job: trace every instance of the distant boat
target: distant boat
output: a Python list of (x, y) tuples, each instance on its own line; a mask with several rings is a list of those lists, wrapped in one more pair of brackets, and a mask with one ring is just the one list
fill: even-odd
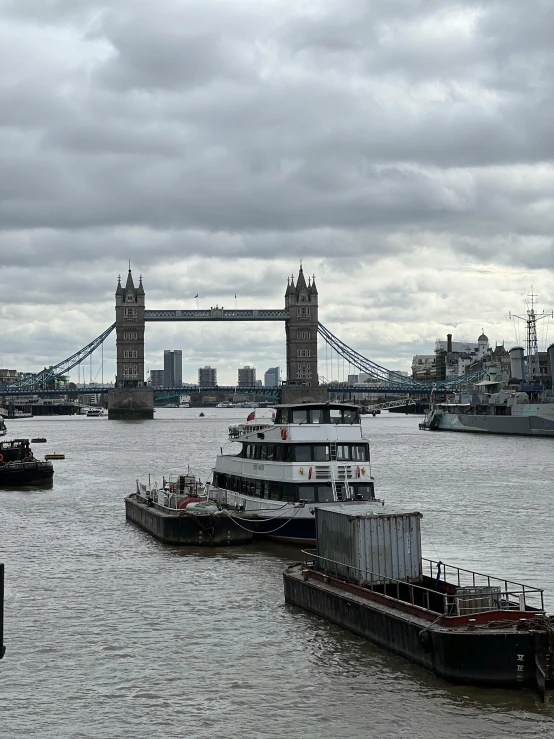
[(87, 411), (86, 415), (89, 417), (95, 417), (102, 416), (104, 411), (103, 412), (103, 408), (89, 408)]

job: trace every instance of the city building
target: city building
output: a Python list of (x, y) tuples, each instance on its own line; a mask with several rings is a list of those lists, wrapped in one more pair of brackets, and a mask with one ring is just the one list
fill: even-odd
[(264, 375), (264, 387), (276, 387), (280, 386), (281, 382), (280, 377), (280, 367), (274, 367), (267, 370)]
[(213, 387), (217, 386), (217, 369), (213, 368), (209, 366), (207, 366), (198, 369), (198, 383), (199, 387)]
[(0, 385), (5, 384), (10, 384), (18, 382), (20, 379), (20, 375), (17, 370), (7, 369), (0, 369)]
[(238, 387), (251, 387), (256, 385), (256, 369), (250, 366), (246, 366), (243, 368), (238, 368)]
[(415, 355), (412, 360), (412, 377), (418, 381), (427, 382), (433, 382), (436, 378), (436, 354), (430, 355)]
[(165, 380), (164, 375), (164, 370), (160, 369), (154, 369), (150, 371), (150, 384), (152, 388), (163, 388)]
[(182, 387), (182, 350), (164, 350), (164, 377), (165, 387), (171, 388)]

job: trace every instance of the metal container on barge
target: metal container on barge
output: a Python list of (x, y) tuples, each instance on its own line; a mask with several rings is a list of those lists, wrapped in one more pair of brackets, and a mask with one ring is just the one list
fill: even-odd
[[(456, 683), (508, 688), (529, 687), (537, 690), (544, 700), (547, 687), (554, 685), (554, 618), (545, 615), (542, 589), (421, 558), (419, 569), (406, 549), (395, 565), (392, 551), (404, 537), (405, 523), (400, 524), (397, 535), (387, 541), (378, 525), (363, 523), (349, 524), (353, 531), (364, 532), (364, 545), (375, 550), (373, 555), (344, 551), (345, 562), (319, 554), (337, 552), (338, 525), (318, 528), (318, 551), (305, 551), (305, 563), (291, 565), (283, 572), (285, 602), (312, 612), (341, 626), (434, 672), (437, 676)], [(394, 514), (419, 524), (419, 517), (410, 512)], [(356, 513), (336, 511), (343, 519), (356, 518)], [(410, 541), (410, 550), (421, 551), (420, 544)], [(409, 528), (411, 537), (420, 526)], [(396, 577), (389, 574), (395, 571), (406, 576)], [(332, 544), (321, 540), (328, 536)], [(378, 553), (390, 549), (386, 556)], [(358, 535), (358, 547), (363, 538)]]
[(321, 559), (336, 562), (335, 574), (363, 585), (372, 582), (373, 572), (395, 579), (416, 582), (422, 578), (422, 560), (420, 522), (421, 512), (398, 513), (380, 502), (371, 504), (360, 504), (355, 511), (351, 509), (347, 511), (339, 505), (315, 509), (317, 554)]

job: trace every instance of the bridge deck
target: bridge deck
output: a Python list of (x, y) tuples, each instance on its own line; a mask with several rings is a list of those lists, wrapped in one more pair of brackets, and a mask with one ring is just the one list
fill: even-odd
[(266, 310), (255, 309), (233, 310), (228, 310), (217, 307), (206, 310), (145, 310), (144, 314), (146, 322), (162, 321), (286, 321), (289, 317), (289, 311), (284, 309)]

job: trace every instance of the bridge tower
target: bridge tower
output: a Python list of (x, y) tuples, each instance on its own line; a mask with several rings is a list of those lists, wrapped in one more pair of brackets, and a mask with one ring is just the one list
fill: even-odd
[(296, 285), (292, 276), (288, 281), (285, 297), (285, 307), (290, 314), (286, 322), (286, 342), (287, 386), (283, 393), (283, 402), (296, 402), (299, 398), (317, 400), (326, 399), (326, 391), (316, 389), (318, 384), (317, 340), (318, 334), (318, 293), (314, 277), (306, 281), (301, 263)]
[(145, 386), (144, 375), (145, 293), (140, 276), (139, 285), (135, 287), (130, 267), (124, 288), (119, 277), (115, 294), (116, 326), (116, 379), (115, 388), (108, 393), (108, 418), (153, 418), (153, 390)]

